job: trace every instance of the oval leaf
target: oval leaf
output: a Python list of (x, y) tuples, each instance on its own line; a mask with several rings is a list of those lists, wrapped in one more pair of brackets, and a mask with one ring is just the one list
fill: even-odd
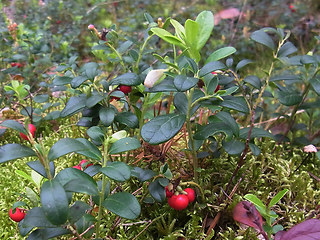
[(223, 47), (225, 48), (221, 48), (215, 51), (207, 58), (206, 63), (214, 61), (217, 61), (226, 57), (236, 52), (236, 49), (233, 47)]
[(101, 172), (110, 178), (116, 181), (120, 181), (121, 182), (125, 181), (129, 179), (131, 175), (131, 171), (128, 165), (122, 162), (112, 162), (107, 164), (107, 166), (100, 169)]
[(198, 83), (199, 79), (191, 77), (189, 77), (182, 75), (177, 75), (174, 79), (174, 85), (177, 89), (179, 91), (183, 92), (188, 90), (194, 86)]
[(44, 182), (41, 188), (40, 198), (43, 210), (46, 217), (52, 224), (57, 225), (63, 224), (67, 221), (69, 208), (68, 207), (68, 200), (67, 195), (64, 189), (60, 183), (58, 181), (54, 180), (49, 180), (45, 182)]
[(125, 192), (120, 192), (109, 196), (105, 200), (102, 204), (102, 205), (110, 211), (123, 218), (129, 219), (133, 219), (137, 218), (140, 214), (141, 210), (141, 207), (136, 197), (129, 193)]
[(67, 154), (73, 152), (81, 151), (87, 149), (85, 145), (75, 139), (67, 138), (60, 140), (53, 145), (49, 151), (48, 155), (48, 159), (51, 161), (62, 156)]
[(135, 138), (130, 137), (126, 137), (126, 138), (119, 139), (119, 140), (112, 144), (112, 145), (109, 150), (109, 153), (112, 154), (117, 154), (119, 153), (128, 151), (136, 149), (140, 147), (141, 147), (141, 145), (140, 141)]
[(250, 35), (251, 39), (270, 48), (270, 49), (275, 50), (275, 45), (272, 39), (267, 33), (262, 30), (258, 30), (254, 32)]
[(151, 195), (155, 200), (159, 202), (163, 202), (164, 201), (166, 197), (165, 188), (159, 183), (159, 179), (154, 180), (156, 181), (150, 183), (148, 187), (148, 189)]
[(36, 156), (36, 153), (30, 148), (26, 146), (18, 144), (5, 144), (7, 145), (0, 146), (0, 163), (1, 163), (12, 160), (25, 157)]
[(151, 120), (144, 125), (141, 130), (141, 135), (143, 139), (147, 142), (151, 144), (159, 144), (169, 140), (173, 137), (179, 132), (183, 125), (185, 121), (186, 116), (182, 114), (169, 114), (167, 115), (159, 116)]

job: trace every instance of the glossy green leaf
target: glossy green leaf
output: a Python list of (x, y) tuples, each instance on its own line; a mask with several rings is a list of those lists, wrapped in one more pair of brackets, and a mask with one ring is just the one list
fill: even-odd
[(243, 142), (236, 140), (230, 140), (232, 141), (224, 142), (223, 143), (223, 147), (228, 154), (233, 155), (237, 155), (242, 153), (245, 148), (245, 144)]
[(282, 45), (278, 52), (278, 57), (286, 57), (291, 54), (296, 52), (298, 49), (290, 42), (286, 42), (286, 43)]
[(102, 107), (99, 111), (99, 116), (100, 120), (105, 127), (106, 127), (110, 126), (113, 122), (115, 117), (115, 110), (113, 108), (109, 107)]
[(86, 149), (85, 145), (75, 139), (67, 138), (63, 139), (61, 139), (53, 145), (49, 151), (48, 155), (48, 159), (51, 161), (67, 154), (73, 152), (81, 151)]
[[(257, 128), (253, 127), (251, 131), (250, 139), (257, 138), (266, 137), (274, 139), (274, 136), (268, 131), (261, 128)], [(240, 131), (240, 138), (245, 139), (247, 139), (248, 135), (248, 133), (250, 129), (249, 127), (245, 128), (242, 128)]]
[(7, 145), (0, 146), (0, 163), (6, 162), (12, 160), (26, 157), (35, 156), (36, 156), (36, 153), (30, 148), (26, 146), (18, 144), (5, 144)]
[(165, 78), (165, 79), (160, 82), (160, 83), (155, 85), (146, 92), (176, 92), (177, 92), (177, 90), (174, 86), (173, 79), (171, 78)]
[(112, 144), (109, 150), (109, 154), (117, 154), (123, 152), (125, 152), (137, 149), (141, 147), (141, 145), (140, 141), (135, 138), (131, 137), (125, 137), (127, 138), (123, 138), (117, 141)]
[(148, 180), (154, 177), (156, 174), (155, 172), (149, 169), (143, 169), (139, 167), (134, 167), (132, 171), (131, 169), (131, 175), (136, 177), (140, 180), (139, 181), (143, 182)]
[(250, 76), (246, 76), (244, 79), (244, 82), (248, 83), (254, 87), (254, 88), (259, 89), (261, 88), (261, 82), (260, 78), (256, 77), (258, 76), (252, 75), (248, 75)]
[(188, 100), (186, 94), (181, 92), (177, 92), (179, 93), (176, 93), (174, 97), (174, 102), (173, 100), (175, 108), (181, 113), (186, 115), (188, 110)]
[(85, 147), (85, 149), (78, 151), (74, 151), (77, 153), (87, 157), (93, 159), (100, 161), (102, 158), (102, 154), (100, 150), (92, 143), (88, 140), (84, 138), (77, 138), (76, 140), (83, 144)]
[(84, 82), (89, 78), (85, 76), (78, 76), (74, 78), (73, 78), (71, 82), (71, 87), (75, 89), (76, 88), (77, 88)]
[(121, 112), (115, 116), (115, 121), (120, 122), (118, 123), (123, 124), (129, 127), (130, 128), (138, 128), (139, 126), (139, 121), (136, 115), (131, 112)]
[(60, 227), (55, 227), (57, 228), (52, 228), (38, 229), (34, 230), (31, 234), (30, 233), (27, 239), (30, 240), (45, 240), (54, 238), (60, 236), (68, 234), (71, 234), (71, 231), (67, 229)]
[(98, 193), (97, 184), (93, 179), (92, 177), (80, 170), (73, 168), (66, 168), (59, 172), (55, 178), (63, 187), (67, 192), (74, 192), (83, 193), (91, 195), (97, 195)]
[(90, 205), (87, 204), (87, 203), (80, 201), (75, 201), (70, 208), (69, 212), (69, 216), (68, 219), (70, 223), (74, 223), (78, 221), (86, 212), (87, 211), (91, 209)]
[(19, 132), (24, 133), (26, 136), (27, 132), (24, 126), (18, 122), (13, 120), (7, 120), (3, 121), (0, 125), (0, 126), (13, 129), (18, 131)]
[[(42, 176), (48, 179), (47, 174), (44, 167), (38, 159), (37, 161), (33, 161), (27, 162), (27, 165), (32, 169), (38, 173)], [(55, 174), (55, 169), (54, 162), (51, 161), (49, 165), (50, 165), (50, 170), (51, 176), (54, 176)]]
[(135, 219), (139, 216), (141, 211), (141, 207), (138, 201), (135, 196), (129, 193), (125, 192), (120, 192), (111, 195), (105, 199), (105, 201), (101, 204), (110, 211), (123, 218), (130, 219)]
[(287, 90), (283, 91), (282, 90), (278, 90), (277, 92), (278, 98), (280, 103), (286, 106), (291, 106), (299, 104), (303, 99), (300, 92), (296, 91), (292, 90), (294, 91)]
[(35, 207), (31, 209), (30, 209), (25, 216), (25, 217), (21, 225), (26, 228), (27, 227), (32, 227), (49, 228), (56, 227), (55, 225), (48, 221), (45, 214), (43, 210), (44, 209), (39, 207)]
[(33, 98), (34, 101), (38, 103), (43, 103), (48, 101), (49, 99), (49, 95), (47, 94), (40, 94), (42, 95), (38, 95)]
[(165, 115), (156, 117), (148, 122), (144, 125), (142, 126), (141, 133), (142, 138), (147, 142), (151, 144), (159, 144), (169, 140), (173, 137), (179, 132), (183, 125), (185, 121), (186, 116), (183, 114), (167, 114), (169, 115)]
[(118, 181), (122, 182), (128, 180), (131, 176), (131, 170), (128, 165), (122, 162), (112, 162), (107, 164), (107, 166), (100, 169), (100, 170), (103, 174), (116, 181)]
[(287, 74), (283, 75), (279, 75), (273, 76), (270, 78), (270, 82), (279, 81), (283, 81), (292, 83), (297, 82), (301, 82), (302, 80), (300, 76), (298, 75), (292, 75)]
[(226, 67), (222, 62), (216, 61), (212, 61), (214, 62), (210, 62), (206, 64), (200, 69), (199, 73), (199, 77), (202, 77), (210, 73), (210, 74), (214, 71), (218, 70), (222, 70), (226, 68)]
[(64, 109), (61, 111), (60, 116), (60, 117), (64, 117), (62, 118), (69, 116), (74, 115), (74, 114), (79, 112), (86, 107), (86, 97), (82, 96), (74, 96), (76, 97), (71, 97), (67, 103)]
[(198, 35), (199, 29), (199, 24), (196, 22), (190, 19), (187, 19), (185, 23), (185, 38), (187, 43), (190, 48), (197, 50), (197, 46), (198, 42), (199, 34)]
[(272, 39), (265, 31), (262, 30), (258, 30), (254, 32), (250, 35), (251, 39), (270, 48), (270, 49), (275, 50), (275, 45), (273, 40)]
[(71, 77), (65, 76), (56, 76), (53, 81), (52, 83), (56, 86), (66, 85), (71, 83), (72, 79)]
[(243, 97), (238, 97), (228, 96), (224, 98), (224, 100), (220, 105), (227, 108), (241, 112), (245, 113), (249, 113), (250, 111), (248, 106), (247, 103)]
[[(90, 214), (85, 213), (75, 224), (76, 228), (77, 228), (77, 232), (80, 234), (84, 232), (92, 225), (96, 222), (96, 219)], [(87, 232), (83, 235), (81, 236), (84, 238), (91, 238), (94, 233), (94, 229), (93, 228)], [(95, 240), (99, 240), (101, 239), (97, 239)]]
[(253, 61), (248, 59), (244, 59), (240, 61), (236, 66), (236, 71), (237, 71), (247, 65), (251, 63), (253, 63)]
[(99, 67), (97, 63), (93, 62), (89, 62), (89, 63), (84, 64), (82, 68), (87, 76), (89, 80), (94, 80), (94, 78), (99, 74), (98, 70), (98, 66)]
[(46, 217), (52, 224), (57, 225), (63, 224), (67, 221), (69, 208), (68, 205), (68, 200), (67, 195), (64, 189), (60, 183), (56, 180), (49, 180), (45, 182), (44, 182), (41, 188), (40, 198), (41, 200), (42, 208)]
[(313, 89), (319, 97), (320, 95), (320, 78), (315, 78), (317, 77), (313, 78), (310, 80), (310, 83)]
[(236, 52), (236, 49), (233, 47), (224, 47), (222, 48), (221, 48), (215, 51), (207, 58), (206, 63), (210, 62), (217, 61), (231, 55)]
[(105, 135), (101, 128), (97, 126), (94, 126), (87, 129), (87, 133), (91, 139), (95, 142), (100, 145), (103, 143), (105, 136)]
[(110, 81), (110, 85), (122, 85), (133, 86), (138, 85), (142, 83), (138, 75), (134, 73), (127, 73), (120, 75)]
[(170, 19), (170, 23), (174, 26), (176, 34), (181, 40), (185, 41), (185, 30), (183, 26), (177, 21), (173, 19)]
[(182, 48), (185, 48), (186, 46), (184, 42), (180, 39), (179, 38), (174, 36), (169, 32), (161, 28), (155, 27), (153, 28), (151, 28), (150, 31), (151, 31), (159, 37), (165, 41), (171, 44), (176, 45)]
[(235, 136), (239, 136), (239, 133), (240, 129), (238, 124), (234, 118), (232, 117), (230, 113), (221, 111), (214, 116), (216, 117), (229, 126)]
[(289, 190), (287, 189), (285, 189), (283, 190), (276, 194), (277, 195), (273, 197), (268, 205), (268, 208), (270, 208), (279, 202)]
[(211, 11), (202, 11), (197, 17), (195, 21), (197, 22), (199, 26), (198, 29), (198, 33), (197, 31), (198, 36), (196, 48), (198, 51), (201, 50), (206, 43), (210, 37), (211, 34), (214, 27), (214, 17)]
[(174, 79), (174, 85), (177, 89), (177, 90), (182, 92), (185, 91), (189, 90), (191, 88), (196, 85), (199, 80), (199, 79), (191, 77), (188, 77), (184, 75), (177, 75)]
[(149, 184), (148, 188), (149, 192), (154, 199), (158, 202), (163, 202), (166, 198), (165, 188), (159, 183), (159, 178), (157, 178), (157, 179)]
[(247, 194), (243, 197), (247, 200), (251, 202), (256, 206), (260, 207), (262, 209), (266, 209), (266, 207), (262, 201), (256, 196), (253, 194)]
[(95, 94), (91, 95), (87, 100), (86, 98), (86, 107), (91, 108), (93, 107), (104, 99), (105, 97), (101, 95), (97, 94)]
[(233, 135), (233, 133), (229, 126), (226, 123), (222, 122), (213, 122), (215, 123), (210, 123), (205, 126), (202, 127), (195, 132), (194, 139), (199, 140), (204, 140), (211, 136), (221, 133), (224, 133), (227, 137), (228, 139), (232, 137)]

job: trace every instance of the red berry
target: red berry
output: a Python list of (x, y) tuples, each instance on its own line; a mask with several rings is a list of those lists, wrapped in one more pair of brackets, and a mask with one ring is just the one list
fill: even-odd
[(61, 20), (57, 20), (56, 23), (56, 24), (60, 24), (62, 21)]
[(168, 198), (168, 202), (169, 206), (176, 210), (181, 210), (185, 209), (188, 205), (189, 204), (189, 200), (187, 196), (188, 195), (180, 194), (178, 195), (173, 195), (172, 197)]
[[(29, 124), (29, 130), (33, 137), (35, 136), (36, 129), (34, 125), (33, 124)], [(28, 137), (24, 134), (20, 132), (21, 139), (22, 137), (24, 140), (28, 140)]]
[(81, 166), (79, 164), (72, 167), (75, 168), (79, 170), (82, 170)]
[(112, 96), (111, 99), (111, 103), (114, 99), (116, 101), (121, 100), (119, 99), (121, 98), (117, 97)]
[(11, 67), (13, 67), (17, 66), (17, 63), (13, 62), (11, 63)]
[(89, 161), (85, 159), (84, 159), (80, 162), (80, 166), (84, 169), (92, 165), (93, 165), (93, 163), (89, 163)]
[(168, 186), (165, 187), (166, 197), (169, 198), (171, 197), (175, 194), (169, 190), (168, 187)]
[(25, 217), (26, 213), (20, 209), (18, 208), (17, 207), (15, 213), (12, 212), (12, 207), (9, 212), (9, 216), (13, 221), (18, 222), (19, 222)]
[(220, 88), (220, 84), (219, 86), (218, 84), (214, 92), (216, 93)]
[(131, 86), (124, 85), (120, 85), (120, 91), (121, 91), (125, 94), (126, 94), (130, 93), (132, 89)]
[(16, 65), (19, 69), (20, 67), (21, 69), (22, 65), (21, 63), (17, 63)]
[(195, 191), (191, 188), (187, 188), (183, 190), (188, 193), (187, 194), (186, 196), (188, 197), (190, 203), (194, 201), (195, 199)]

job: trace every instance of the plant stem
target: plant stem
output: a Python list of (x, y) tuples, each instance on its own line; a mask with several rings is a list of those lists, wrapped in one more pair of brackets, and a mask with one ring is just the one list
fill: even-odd
[(108, 42), (105, 42), (106, 45), (111, 48), (114, 53), (116, 54), (120, 61), (121, 66), (122, 66), (124, 71), (126, 72), (127, 70), (125, 65), (124, 64), (122, 57), (118, 51)]
[(141, 60), (143, 52), (148, 42), (152, 37), (153, 35), (154, 37), (154, 34), (150, 34), (152, 35), (149, 35), (147, 39), (144, 42), (139, 51), (139, 53), (138, 58), (136, 63), (135, 68), (134, 67), (136, 73), (139, 72), (139, 64)]
[(191, 120), (192, 100), (194, 89), (192, 88), (189, 92), (187, 96), (188, 100), (188, 109), (186, 119), (186, 124), (188, 135), (189, 141), (191, 145), (191, 152), (193, 164), (194, 176), (194, 180), (197, 184), (198, 182), (198, 174), (197, 170), (198, 168), (198, 164), (197, 153), (196, 153), (194, 141), (193, 136)]
[[(107, 179), (105, 175), (103, 173), (102, 175), (102, 184), (101, 191), (99, 194), (99, 206), (97, 223), (96, 228), (96, 238), (99, 238), (100, 236), (100, 228), (102, 216), (103, 212), (102, 214), (103, 208), (102, 203), (104, 200), (105, 190), (107, 182)], [(105, 142), (104, 147), (104, 157), (102, 167), (106, 167), (107, 165), (109, 145), (109, 141), (108, 138)]]
[(143, 101), (142, 109), (141, 114), (139, 121), (139, 123), (138, 138), (136, 139), (141, 140), (141, 129), (144, 123), (144, 116), (146, 112), (148, 106), (148, 102), (150, 94), (151, 93), (147, 93)]

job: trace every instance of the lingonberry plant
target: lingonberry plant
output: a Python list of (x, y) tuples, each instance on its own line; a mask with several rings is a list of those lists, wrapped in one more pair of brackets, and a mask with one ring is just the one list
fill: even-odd
[[(318, 78), (320, 58), (311, 54), (307, 55), (290, 57), (297, 50), (289, 40), (290, 33), (282, 29), (266, 28), (253, 32), (250, 39), (269, 48), (273, 54), (271, 64), (263, 69), (261, 76), (245, 75), (244, 67), (254, 64), (252, 60), (244, 59), (237, 61), (230, 57), (238, 51), (229, 45), (206, 54), (202, 50), (211, 36), (214, 25), (214, 15), (209, 11), (203, 11), (193, 20), (188, 18), (183, 25), (174, 18), (158, 19), (157, 24), (151, 15), (144, 14), (148, 24), (142, 40), (126, 35), (114, 26), (100, 31), (91, 23), (86, 30), (93, 33), (92, 52), (95, 58), (83, 64), (74, 55), (55, 69), (57, 73), (50, 83), (43, 83), (42, 87), (54, 93), (60, 92), (62, 109), (48, 113), (47, 109), (53, 106), (49, 101), (49, 95), (37, 95), (24, 85), (14, 81), (7, 85), (6, 90), (20, 101), (31, 122), (41, 123), (48, 120), (74, 118), (80, 137), (72, 138), (67, 136), (50, 145), (29, 126), (29, 131), (19, 122), (12, 120), (3, 121), (0, 126), (16, 130), (28, 138), (25, 144), (10, 143), (0, 147), (0, 163), (26, 157), (34, 158), (26, 164), (44, 178), (37, 194), (40, 201), (27, 205), (25, 217), (19, 223), (20, 234), (31, 239), (47, 239), (63, 235), (71, 235), (78, 239), (101, 239), (110, 234), (119, 223), (119, 219), (152, 219), (150, 224), (160, 219), (164, 224), (157, 224), (159, 230), (170, 234), (176, 221), (171, 219), (169, 225), (165, 223), (163, 213), (156, 217), (159, 206), (166, 207), (166, 197), (170, 207), (181, 213), (189, 208), (207, 215), (217, 210), (216, 216), (201, 233), (210, 238), (223, 210), (228, 207), (245, 173), (235, 185), (234, 179), (238, 178), (249, 154), (256, 156), (260, 155), (259, 140), (266, 137), (280, 142), (286, 140), (295, 123), (295, 114), (312, 99), (318, 99)], [(220, 193), (213, 194), (215, 188), (206, 186), (201, 174), (206, 168), (202, 158), (209, 157), (213, 166), (222, 154), (237, 159), (238, 163)], [(278, 106), (276, 113), (282, 116), (290, 109), (287, 127), (282, 135), (275, 136), (269, 132), (269, 127), (261, 128), (264, 118), (271, 109), (262, 109), (266, 100), (272, 102), (271, 106)], [(245, 203), (234, 209), (242, 216), (255, 215), (254, 224), (263, 233), (262, 218), (252, 204)], [(67, 159), (72, 154), (82, 155), (86, 158), (75, 166), (56, 171), (60, 158)], [(264, 210), (267, 226), (271, 227), (270, 203)], [(282, 65), (288, 66), (282, 75), (274, 75)], [(27, 106), (27, 99), (42, 107)], [(171, 154), (178, 147), (184, 155)], [(273, 232), (262, 235), (267, 239)], [(288, 75), (287, 71), (294, 71), (295, 75)], [(156, 210), (152, 213), (148, 211), (149, 207)], [(310, 133), (314, 126), (309, 126)], [(294, 141), (294, 136), (288, 140)], [(14, 207), (20, 207), (18, 202)]]

